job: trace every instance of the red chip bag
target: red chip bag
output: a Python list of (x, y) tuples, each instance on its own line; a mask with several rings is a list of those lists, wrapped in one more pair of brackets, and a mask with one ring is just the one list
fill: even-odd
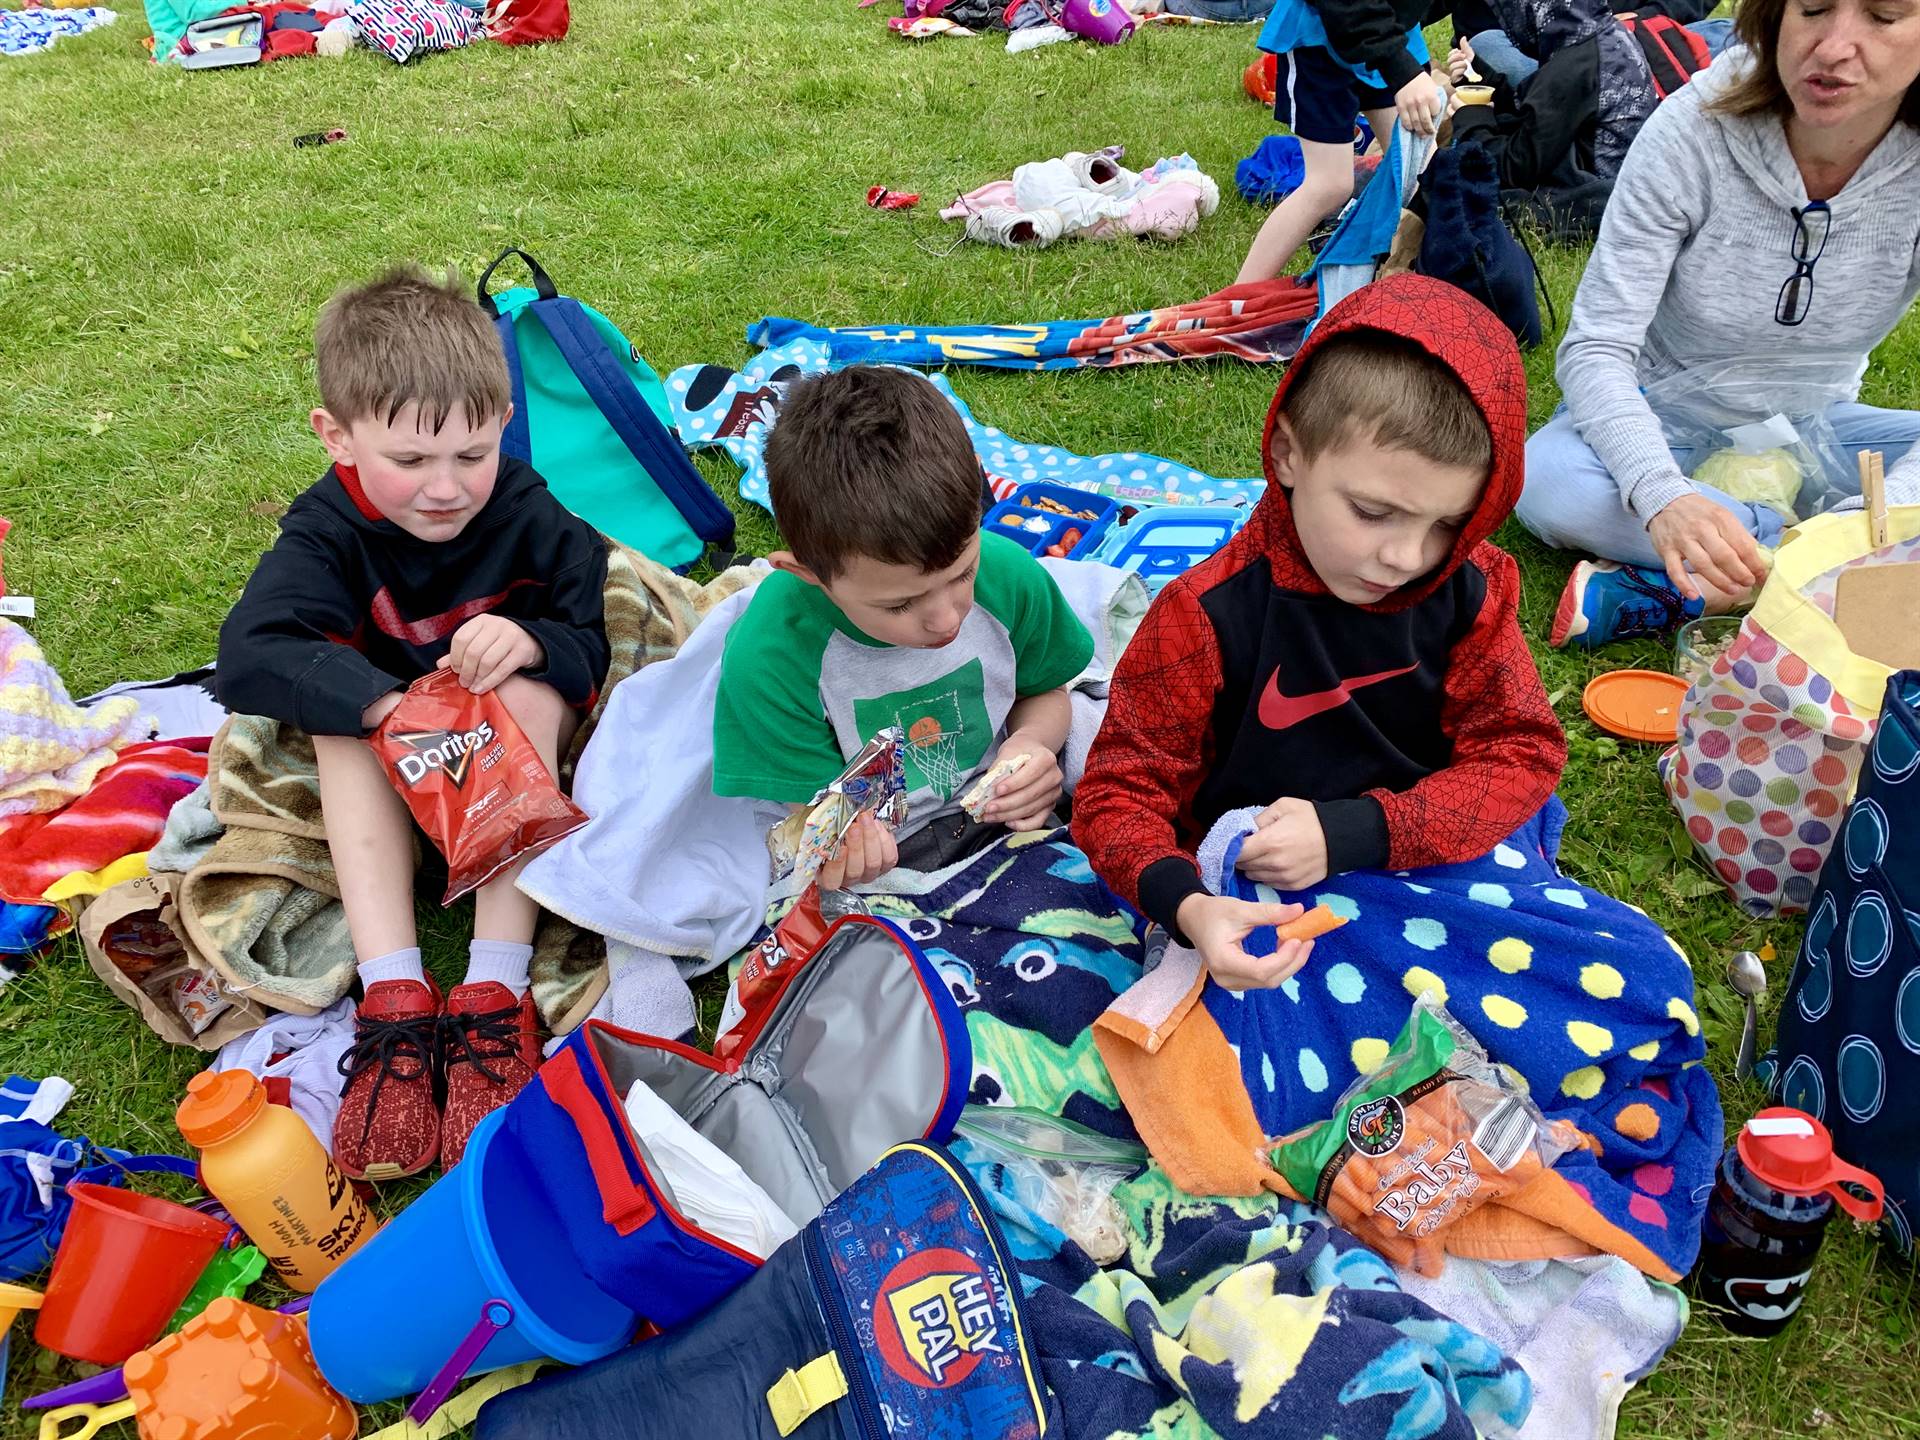
[(544, 849), (586, 823), (589, 817), (560, 792), (538, 751), (521, 730), (495, 692), (473, 695), (450, 669), (433, 672), (414, 683), (370, 738), (374, 749), (414, 817), (446, 857), (450, 878), (443, 905), (481, 886), (507, 867)]

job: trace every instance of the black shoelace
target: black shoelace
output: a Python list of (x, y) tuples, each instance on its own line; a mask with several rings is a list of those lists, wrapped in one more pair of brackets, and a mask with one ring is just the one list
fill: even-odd
[(515, 1053), (520, 1033), (520, 1006), (516, 1004), (493, 1011), (445, 1014), (439, 1018), (439, 1040), (444, 1066), (449, 1069), (456, 1063), (469, 1063), (493, 1084), (504, 1084), (507, 1078), (505, 1074), (489, 1066), (486, 1061), (508, 1059)]
[(341, 1057), (337, 1068), (344, 1079), (342, 1095), (360, 1074), (370, 1069), (376, 1070), (368, 1099), (360, 1144), (364, 1146), (370, 1134), (372, 1118), (385, 1080), (396, 1073), (395, 1061), (403, 1057), (411, 1060), (419, 1067), (411, 1074), (400, 1077), (408, 1079), (432, 1075), (436, 1043), (436, 1016), (417, 1015), (391, 1019), (369, 1017), (362, 1013), (357, 1020), (355, 1041)]

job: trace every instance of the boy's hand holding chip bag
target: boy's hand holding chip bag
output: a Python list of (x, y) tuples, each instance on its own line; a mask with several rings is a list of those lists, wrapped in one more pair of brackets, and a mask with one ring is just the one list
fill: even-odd
[(534, 636), (510, 619), (494, 614), (483, 614), (465, 622), (453, 633), (449, 653), (438, 661), (438, 669), (453, 669), (465, 689), (477, 695), (489, 692), (518, 671), (539, 667), (545, 661), (545, 650)]

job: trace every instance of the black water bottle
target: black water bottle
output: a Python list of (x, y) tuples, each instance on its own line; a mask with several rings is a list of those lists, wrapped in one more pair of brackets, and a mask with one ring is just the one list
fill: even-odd
[(1731, 1331), (1752, 1336), (1771, 1336), (1786, 1328), (1800, 1306), (1824, 1232), (1836, 1204), (1859, 1221), (1877, 1221), (1883, 1209), (1883, 1190), (1877, 1178), (1835, 1158), (1830, 1134), (1820, 1122), (1797, 1110), (1773, 1107), (1750, 1120), (1723, 1156), (1705, 1218), (1700, 1261), (1694, 1275), (1697, 1296)]

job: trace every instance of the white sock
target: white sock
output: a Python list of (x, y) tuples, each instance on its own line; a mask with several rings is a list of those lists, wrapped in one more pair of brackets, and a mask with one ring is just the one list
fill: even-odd
[(363, 991), (380, 982), (409, 980), (425, 984), (426, 980), (420, 947), (414, 946), (387, 954), (358, 964), (357, 969)]
[(517, 999), (525, 996), (530, 984), (529, 969), (533, 951), (533, 945), (476, 939), (470, 943), (470, 956), (463, 984), (497, 982), (511, 990)]

